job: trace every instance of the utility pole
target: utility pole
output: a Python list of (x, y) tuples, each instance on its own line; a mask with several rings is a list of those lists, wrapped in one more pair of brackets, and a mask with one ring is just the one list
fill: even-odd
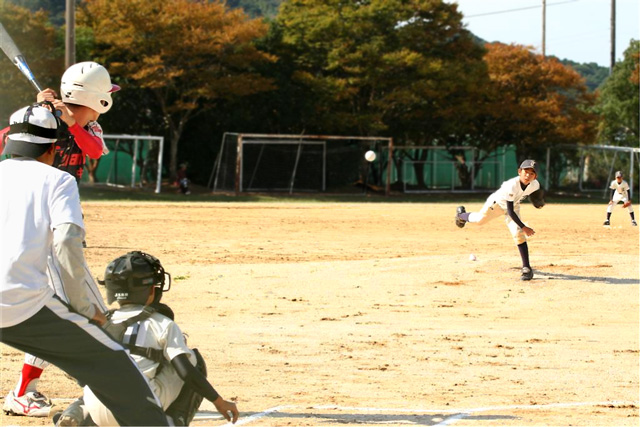
[(616, 33), (616, 0), (611, 0), (611, 34), (610, 39), (611, 37), (610, 68), (610, 75), (612, 74), (615, 63), (615, 55)]
[(542, 55), (544, 59), (546, 56), (546, 0), (542, 0)]
[(76, 63), (75, 40), (75, 0), (66, 0), (65, 21), (66, 19), (65, 44), (65, 69)]

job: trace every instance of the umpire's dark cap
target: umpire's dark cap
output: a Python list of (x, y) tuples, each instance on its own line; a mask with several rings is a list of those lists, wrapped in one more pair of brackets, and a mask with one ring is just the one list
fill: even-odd
[(45, 153), (57, 139), (58, 121), (48, 108), (37, 105), (21, 108), (10, 116), (10, 128), (8, 134), (8, 138), (2, 154), (8, 155), (12, 154), (36, 159)]
[(535, 160), (527, 159), (522, 162), (519, 168), (520, 169), (533, 169), (536, 173), (537, 175), (538, 171), (538, 165), (536, 161)]

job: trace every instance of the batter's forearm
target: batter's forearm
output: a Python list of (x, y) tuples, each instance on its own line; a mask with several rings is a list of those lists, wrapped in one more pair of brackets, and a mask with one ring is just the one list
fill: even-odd
[(101, 157), (103, 152), (103, 144), (100, 138), (89, 133), (88, 131), (81, 127), (77, 123), (70, 127), (69, 130), (74, 137), (75, 141), (82, 151), (92, 159), (97, 159)]
[(70, 305), (74, 310), (90, 319), (94, 317), (96, 313), (96, 309), (87, 296), (87, 287), (85, 281), (85, 270), (84, 266), (85, 262), (82, 243), (84, 236), (84, 230), (76, 224), (66, 223), (58, 226), (54, 229), (53, 236), (53, 241), (54, 255), (58, 260), (60, 268), (59, 274)]

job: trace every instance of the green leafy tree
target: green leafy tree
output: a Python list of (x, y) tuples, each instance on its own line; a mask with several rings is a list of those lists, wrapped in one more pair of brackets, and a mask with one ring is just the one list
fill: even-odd
[(265, 17), (272, 18), (276, 16), (282, 0), (228, 0), (227, 5), (231, 8), (242, 8), (250, 17)]
[[(58, 48), (56, 30), (49, 24), (47, 12), (43, 10), (33, 13), (28, 9), (0, 1), (0, 21), (25, 57), (38, 82), (44, 87), (59, 87), (61, 74), (64, 70), (64, 51)], [(36, 91), (28, 81), (3, 53), (0, 60), (3, 65), (0, 69), (0, 126), (5, 127), (8, 123), (10, 114), (22, 107), (36, 101)]]
[(282, 39), (282, 49), (277, 53), (294, 62), (291, 79), (314, 98), (314, 113), (308, 117), (305, 126), (327, 132), (349, 132), (363, 135), (387, 133), (406, 141), (419, 143), (436, 138), (449, 131), (444, 117), (453, 117), (466, 102), (462, 94), (473, 87), (474, 72), (482, 68), (482, 49), (473, 43), (472, 39), (461, 23), (461, 15), (455, 6), (439, 0), (379, 0), (348, 2), (337, 0), (292, 0), (282, 4), (276, 23)]
[(95, 38), (95, 57), (100, 58), (114, 76), (125, 86), (119, 97), (125, 96), (127, 83), (152, 92), (154, 104), (139, 105), (141, 109), (158, 109), (170, 141), (170, 172), (175, 177), (180, 139), (188, 122), (202, 112), (215, 107), (217, 102), (271, 89), (271, 82), (255, 72), (255, 65), (263, 61), (272, 60), (270, 56), (256, 49), (254, 41), (265, 34), (266, 28), (262, 20), (251, 20), (240, 10), (229, 10), (223, 3), (196, 2), (185, 0), (91, 0), (85, 2), (78, 16), (78, 25), (91, 28)]
[(593, 92), (601, 86), (607, 79), (609, 75), (609, 68), (601, 66), (594, 62), (588, 63), (579, 63), (565, 59), (560, 61), (564, 65), (569, 66), (576, 70), (584, 79), (588, 89)]
[[(475, 103), (487, 78), (486, 67), (482, 60), (483, 50), (464, 27), (456, 5), (437, 0), (378, 0), (346, 2), (339, 0), (293, 0), (282, 3), (272, 34), (279, 36), (280, 43), (278, 51), (282, 81), (289, 79), (289, 85), (279, 87), (297, 95), (293, 101), (305, 115), (300, 117), (301, 131), (310, 132), (392, 136), (397, 143), (404, 145), (444, 144), (453, 146), (468, 138), (470, 119), (476, 114)], [(415, 171), (421, 175), (422, 167)]]
[(616, 64), (610, 77), (603, 85), (597, 108), (602, 117), (599, 127), (599, 138), (605, 143), (616, 145), (637, 146), (640, 138), (639, 126), (640, 118), (639, 110), (640, 106), (639, 87), (640, 54), (640, 41), (631, 39), (630, 46), (624, 51), (624, 59)]

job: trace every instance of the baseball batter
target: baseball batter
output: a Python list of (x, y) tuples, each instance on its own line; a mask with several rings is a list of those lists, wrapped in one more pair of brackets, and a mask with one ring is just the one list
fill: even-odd
[[(116, 301), (121, 307), (110, 315), (111, 326), (107, 328), (114, 337), (118, 337), (129, 350), (140, 369), (148, 378), (152, 388), (159, 398), (165, 411), (178, 426), (189, 426), (203, 398), (207, 398), (226, 419), (235, 423), (238, 417), (238, 411), (235, 403), (223, 399), (206, 379), (206, 365), (199, 352), (188, 347), (182, 331), (173, 319), (173, 312), (166, 306), (160, 303), (163, 293), (170, 289), (171, 280), (158, 259), (141, 251), (132, 251), (115, 259), (106, 268), (104, 282), (109, 303)], [(77, 400), (58, 416), (54, 416), (57, 426), (111, 426), (118, 425), (112, 413), (96, 396), (91, 387), (86, 386), (82, 398)]]
[[(0, 341), (15, 348), (51, 362), (83, 384), (91, 384), (94, 393), (111, 409), (121, 425), (166, 425), (170, 424), (148, 382), (121, 344), (115, 341), (99, 327), (108, 321), (100, 309), (90, 302), (84, 281), (85, 263), (82, 245), (84, 229), (77, 185), (72, 176), (51, 166), (55, 155), (55, 142), (59, 122), (50, 109), (37, 104), (17, 111), (10, 117), (10, 129), (5, 151), (11, 158), (0, 162), (0, 239), (2, 250), (0, 261)], [(56, 295), (48, 282), (46, 267), (52, 248), (62, 268), (63, 286), (69, 301), (65, 303)]]
[(613, 209), (618, 203), (623, 203), (623, 208), (627, 208), (631, 219), (632, 226), (638, 226), (634, 216), (634, 212), (629, 195), (629, 184), (623, 179), (623, 175), (621, 171), (615, 171), (615, 179), (611, 182), (610, 187), (611, 191), (610, 200), (607, 207), (607, 215), (603, 225), (608, 227), (610, 224), (610, 220)]
[[(58, 112), (61, 121), (57, 133), (56, 149), (53, 166), (69, 173), (79, 182), (82, 176), (87, 156), (95, 160), (109, 152), (102, 137), (103, 133), (97, 121), (101, 113), (106, 113), (112, 106), (111, 94), (120, 88), (116, 85), (111, 84), (110, 75), (103, 66), (94, 62), (83, 62), (70, 66), (62, 76), (60, 92), (63, 99), (58, 99), (55, 91), (48, 88), (37, 94), (38, 102), (49, 102)], [(48, 363), (29, 354), (26, 354), (20, 377), (14, 389), (6, 396), (3, 409), (6, 414), (43, 417), (48, 415), (52, 406), (49, 399), (37, 391), (37, 383)], [(55, 256), (49, 256), (47, 270), (50, 285), (54, 288), (55, 293), (65, 301), (69, 301), (63, 285), (64, 279), (60, 262)], [(108, 311), (87, 264), (85, 264), (85, 284), (93, 304), (97, 305), (104, 314)]]
[(467, 213), (463, 205), (457, 208), (455, 220), (457, 226), (463, 228), (467, 222), (481, 225), (499, 216), (504, 216), (506, 224), (521, 255), (522, 263), (521, 280), (527, 281), (533, 279), (533, 271), (530, 264), (527, 238), (534, 235), (535, 231), (524, 223), (520, 217), (520, 202), (529, 196), (536, 197), (534, 204), (538, 209), (545, 205), (543, 199), (532, 195), (540, 195), (540, 185), (537, 179), (537, 163), (533, 160), (524, 160), (518, 170), (518, 176), (504, 182), (499, 189), (488, 197), (482, 209), (478, 212)]

